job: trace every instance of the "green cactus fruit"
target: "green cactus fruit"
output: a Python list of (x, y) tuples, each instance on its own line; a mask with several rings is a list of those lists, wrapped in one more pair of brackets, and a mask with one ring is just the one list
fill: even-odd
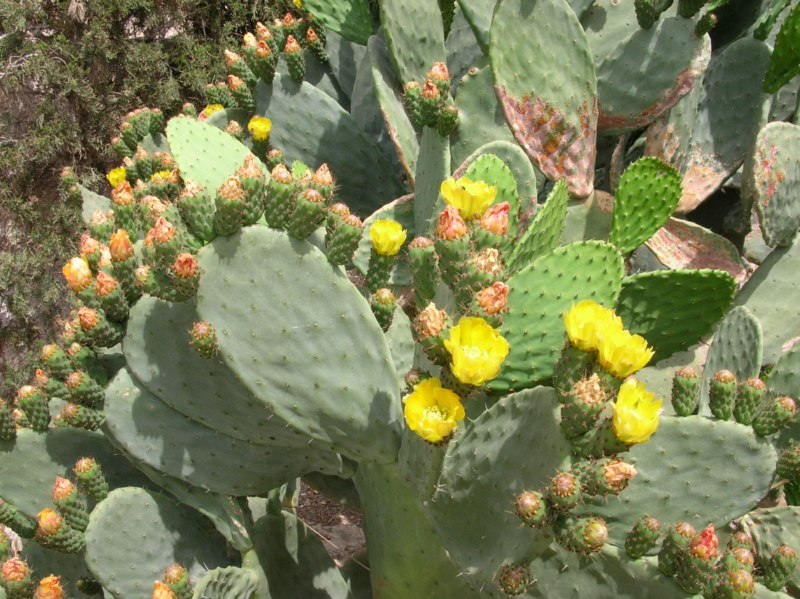
[(754, 596), (755, 590), (755, 581), (753, 576), (750, 572), (740, 569), (731, 569), (720, 574), (716, 588), (716, 594), (713, 596), (722, 599), (747, 599)]
[(389, 284), (390, 275), (395, 263), (396, 259), (394, 255), (389, 256), (380, 254), (373, 248), (370, 255), (369, 264), (366, 277), (367, 288), (373, 293)]
[(92, 431), (98, 430), (102, 426), (105, 421), (105, 414), (103, 410), (91, 408), (75, 403), (66, 403), (59, 414), (58, 419), (58, 423), (62, 425)]
[(98, 270), (99, 262), (102, 256), (102, 245), (88, 233), (81, 234), (79, 249), (81, 255), (90, 266), (92, 273), (96, 273)]
[(331, 244), (330, 240), (334, 234), (336, 228), (342, 224), (345, 218), (351, 214), (349, 207), (345, 204), (340, 202), (336, 202), (327, 207), (327, 214), (325, 222), (326, 232), (326, 248), (328, 249)]
[(638, 559), (644, 556), (655, 547), (661, 534), (661, 525), (657, 519), (649, 515), (645, 515), (636, 521), (634, 525), (627, 535), (625, 541), (624, 547), (629, 557), (633, 559)]
[(26, 562), (18, 557), (13, 557), (5, 561), (0, 566), (0, 585), (5, 591), (7, 599), (32, 599), (35, 584), (32, 575), (32, 571)]
[(608, 529), (604, 520), (598, 517), (565, 517), (556, 523), (555, 527), (557, 538), (561, 544), (571, 551), (583, 555), (599, 552), (608, 541)]
[(417, 81), (408, 82), (404, 87), (404, 103), (410, 119), (414, 126), (421, 129), (423, 126), (421, 86)]
[(106, 210), (96, 209), (89, 219), (88, 224), (90, 234), (95, 238), (106, 244), (116, 228), (113, 210)]
[(339, 265), (345, 265), (351, 261), (355, 252), (363, 232), (363, 222), (359, 217), (353, 214), (348, 214), (342, 218), (341, 222), (336, 227), (332, 228), (330, 235), (326, 236), (326, 246), (328, 259), (332, 264)]
[(160, 216), (166, 212), (166, 205), (162, 203), (154, 211), (153, 215), (158, 214), (146, 236), (143, 251), (145, 257), (158, 266), (166, 268), (173, 262), (182, 248), (182, 242), (179, 229), (165, 216)]
[(16, 437), (16, 425), (14, 419), (5, 400), (0, 399), (0, 441), (13, 441)]
[(216, 209), (214, 216), (214, 229), (217, 235), (230, 235), (241, 229), (245, 210), (245, 203), (246, 193), (238, 176), (230, 176), (217, 190), (215, 201)]
[(467, 262), (470, 244), (470, 239), (466, 230), (466, 226), (455, 208), (447, 206), (440, 215), (436, 225), (437, 233), (434, 242), (439, 261), (439, 268), (442, 279), (450, 288), (457, 288), (464, 266)]
[(562, 351), (558, 361), (554, 367), (553, 382), (559, 401), (563, 403), (571, 396), (573, 387), (577, 382), (589, 376), (594, 362), (594, 356), (591, 354), (574, 347), (567, 341)]
[(228, 89), (236, 106), (252, 112), (255, 108), (255, 100), (251, 90), (243, 79), (231, 74), (226, 79)]
[(122, 322), (127, 318), (129, 311), (129, 306), (122, 287), (114, 277), (106, 272), (101, 271), (97, 273), (94, 286), (95, 294), (101, 307), (110, 321)]
[(547, 522), (548, 512), (546, 501), (544, 497), (541, 493), (534, 491), (524, 491), (515, 498), (514, 506), (516, 515), (520, 517), (525, 525), (532, 527), (541, 527)]
[(0, 560), (5, 561), (10, 556), (11, 552), (11, 541), (6, 533), (4, 528), (0, 527)]
[(220, 105), (226, 108), (233, 106), (234, 103), (232, 95), (225, 82), (219, 82), (215, 84), (210, 83), (206, 85), (205, 90), (206, 102), (210, 105)]
[(329, 59), (325, 48), (324, 41), (313, 27), (309, 27), (306, 31), (305, 40), (307, 46), (321, 63), (327, 63)]
[(369, 302), (376, 319), (384, 331), (387, 331), (391, 324), (397, 301), (395, 296), (388, 288), (378, 288), (369, 298)]
[(674, 576), (683, 551), (689, 544), (696, 534), (694, 527), (690, 524), (685, 522), (678, 522), (672, 527), (668, 531), (658, 555), (658, 568), (661, 573), (667, 576)]
[(772, 552), (768, 562), (764, 565), (764, 585), (771, 590), (778, 591), (784, 587), (793, 573), (798, 562), (799, 557), (796, 551), (787, 545), (781, 545)]
[(506, 595), (515, 596), (523, 594), (531, 584), (531, 580), (528, 571), (526, 567), (518, 564), (509, 564), (503, 566), (497, 574), (497, 581), (501, 589)]
[(710, 32), (716, 25), (718, 21), (718, 18), (716, 14), (707, 12), (700, 17), (697, 22), (695, 28), (695, 36), (701, 37)]
[(36, 522), (21, 512), (11, 504), (0, 499), (0, 522), (9, 528), (22, 538), (31, 538), (35, 534), (36, 528)]
[(448, 137), (458, 129), (460, 119), (458, 107), (452, 102), (448, 102), (442, 106), (437, 116), (436, 129), (442, 137)]
[(112, 265), (112, 273), (122, 287), (128, 304), (131, 305), (142, 295), (136, 286), (134, 272), (138, 265), (134, 247), (126, 230), (122, 229), (118, 229), (111, 237), (109, 247)]
[(736, 547), (727, 550), (723, 556), (719, 566), (723, 571), (738, 570), (744, 570), (748, 572), (752, 572), (755, 564), (755, 558), (751, 549), (744, 547)]
[(581, 498), (581, 482), (573, 473), (567, 472), (558, 472), (552, 479), (546, 495), (547, 503), (554, 509), (564, 511), (568, 511), (574, 509), (578, 504)]
[[(67, 350), (69, 356), (75, 369), (85, 372), (102, 387), (108, 382), (108, 377), (105, 368), (95, 352), (89, 347), (76, 343), (72, 343)], [(69, 398), (68, 394), (61, 398)], [(70, 390), (66, 389), (67, 393)]]
[(35, 537), (38, 543), (47, 548), (66, 553), (81, 553), (85, 547), (85, 537), (82, 533), (74, 529), (53, 509), (45, 508), (39, 512)]
[(733, 415), (736, 421), (745, 425), (751, 425), (761, 405), (766, 394), (766, 385), (761, 379), (754, 377), (750, 377), (738, 385), (736, 402), (734, 408)]
[(197, 237), (207, 242), (213, 240), (216, 235), (214, 228), (214, 216), (216, 209), (214, 201), (202, 186), (191, 180), (187, 180), (177, 202), (182, 217), (193, 234)]
[(568, 438), (575, 438), (592, 430), (613, 397), (596, 373), (584, 378), (579, 379), (572, 387), (561, 407), (561, 424), (564, 432)]
[(420, 92), (420, 110), (421, 124), (425, 127), (436, 128), (440, 114), (444, 105), (445, 98), (434, 81), (430, 80), (426, 80), (422, 85)]
[(325, 197), (317, 189), (310, 187), (298, 194), (296, 200), (296, 207), (289, 220), (287, 227), (288, 232), (294, 237), (298, 239), (305, 239), (313, 233), (316, 229), (322, 225), (325, 220), (326, 215), (325, 206)]
[(111, 139), (111, 146), (115, 153), (121, 158), (127, 158), (132, 156), (133, 152), (128, 146), (125, 142), (119, 135)]
[(219, 348), (217, 335), (212, 325), (204, 321), (198, 321), (193, 324), (189, 334), (190, 337), (189, 342), (190, 346), (203, 358), (210, 359), (216, 356), (219, 352)]
[(78, 491), (74, 484), (69, 480), (61, 477), (57, 477), (53, 485), (52, 494), (53, 500), (57, 511), (64, 519), (67, 525), (81, 532), (85, 531), (89, 520), (89, 515), (85, 503), (78, 493)]
[(270, 47), (268, 41), (256, 39), (253, 34), (245, 34), (244, 39), (244, 54), (249, 67), (256, 75), (267, 83), (271, 82), (274, 77), (278, 58), (278, 54), (275, 47)]
[(188, 571), (182, 566), (176, 563), (171, 565), (165, 569), (162, 580), (174, 594), (177, 599), (191, 599), (193, 595), (193, 591)]
[(796, 441), (792, 440), (787, 448), (779, 455), (776, 467), (776, 473), (778, 478), (786, 479), (792, 483), (800, 481), (800, 444)]
[(33, 386), (29, 385), (25, 385), (18, 390), (17, 395), (16, 404), (25, 414), (29, 422), (32, 429), (40, 432), (44, 432), (48, 430), (50, 421), (49, 404), (49, 398), (44, 395), (40, 390)]
[(264, 212), (263, 197), (263, 192), (265, 184), (265, 175), (262, 169), (260, 160), (254, 154), (247, 154), (242, 165), (237, 169), (236, 174), (244, 191), (242, 221), (243, 226), (255, 224), (260, 219)]
[(265, 202), (265, 218), (270, 227), (281, 229), (285, 228), (294, 209), (294, 196), (295, 190), (294, 179), (291, 173), (284, 164), (279, 164), (271, 171), (271, 178), (268, 184)]
[(299, 84), (303, 82), (305, 71), (305, 59), (301, 47), (293, 35), (288, 35), (286, 41), (283, 52), (287, 64), (289, 75), (294, 82)]
[(742, 530), (739, 530), (731, 535), (728, 540), (727, 547), (729, 550), (740, 547), (750, 550), (751, 552), (755, 550), (753, 538), (746, 532)]
[(418, 313), (413, 323), (416, 339), (431, 362), (445, 368), (450, 360), (450, 355), (444, 346), (444, 334), (450, 325), (448, 316), (446, 311), (438, 308), (432, 301)]
[(101, 468), (99, 464), (93, 458), (85, 457), (78, 460), (73, 468), (80, 489), (87, 495), (97, 503), (103, 500), (108, 495), (109, 487)]
[(131, 237), (135, 239), (139, 235), (141, 228), (141, 218), (135, 196), (128, 181), (123, 181), (112, 190), (112, 209), (114, 213), (114, 219), (117, 227), (126, 230)]
[[(334, 198), (336, 187), (336, 183), (328, 165), (323, 162), (312, 175), (311, 186), (321, 194), (322, 194), (326, 202), (331, 202)], [(340, 215), (345, 217), (345, 214)]]
[(40, 354), (42, 362), (46, 371), (53, 377), (60, 379), (65, 378), (73, 369), (71, 362), (65, 351), (55, 344), (48, 344), (43, 346)]
[(64, 400), (68, 399), (70, 395), (68, 390), (63, 382), (55, 378), (48, 376), (43, 369), (36, 369), (34, 381), (35, 385), (43, 391), (48, 397), (53, 398), (53, 397)]
[(86, 373), (82, 371), (73, 371), (66, 379), (65, 384), (70, 392), (70, 397), (73, 402), (95, 409), (101, 409), (103, 405), (104, 395), (104, 390)]
[(634, 5), (637, 22), (642, 29), (650, 29), (658, 19), (660, 13), (657, 7), (659, 3), (658, 0), (634, 0)]
[(756, 434), (760, 436), (766, 436), (774, 434), (789, 424), (794, 420), (797, 410), (796, 401), (789, 396), (780, 396), (770, 400), (764, 404), (752, 422), (752, 426)]
[(137, 133), (131, 122), (126, 120), (121, 123), (120, 128), (120, 136), (122, 140), (131, 152), (135, 152), (138, 146), (138, 142), (141, 138), (137, 134)]
[(735, 376), (731, 371), (723, 369), (715, 373), (709, 384), (709, 406), (712, 413), (715, 417), (721, 420), (729, 420), (733, 414), (733, 410), (736, 399), (736, 391), (737, 385)]
[(255, 86), (257, 82), (257, 77), (250, 68), (245, 60), (238, 54), (227, 49), (223, 52), (228, 73), (237, 77), (244, 81), (247, 86), (251, 88)]
[(580, 479), (583, 497), (599, 495), (605, 496), (610, 495), (617, 495), (625, 489), (630, 481), (638, 473), (635, 467), (616, 457), (610, 457), (594, 460), (580, 461), (573, 463), (573, 472)]
[(690, 542), (683, 550), (678, 561), (676, 576), (679, 585), (686, 593), (705, 593), (713, 590), (715, 580), (714, 571), (718, 556), (718, 540), (713, 525), (710, 525), (694, 536)]
[(672, 404), (677, 416), (689, 416), (696, 413), (699, 405), (700, 397), (700, 379), (696, 371), (692, 368), (688, 366), (677, 370), (673, 379), (672, 388)]
[(438, 279), (437, 264), (437, 258), (433, 241), (426, 237), (416, 237), (409, 245), (409, 266), (412, 277), (414, 293), (414, 301), (417, 309), (421, 310), (431, 302), (435, 296)]
[(185, 252), (178, 254), (170, 269), (171, 280), (175, 293), (175, 297), (172, 301), (184, 301), (192, 297), (196, 294), (199, 282), (200, 274), (197, 258), (193, 255), (189, 253)]

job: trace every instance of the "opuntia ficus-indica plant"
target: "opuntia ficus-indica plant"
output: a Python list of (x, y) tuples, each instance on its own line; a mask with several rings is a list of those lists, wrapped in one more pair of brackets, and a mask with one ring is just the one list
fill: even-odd
[[(88, 230), (63, 273), (77, 304), (59, 339), (43, 348), (35, 381), (0, 402), (0, 584), (6, 597), (304, 597), (410, 599), (501, 597), (782, 597), (795, 588), (800, 526), (796, 417), (800, 375), (796, 290), (798, 214), (795, 107), (799, 9), (765, 3), (757, 21), (724, 2), (515, 0), (442, 2), (380, 0), (380, 27), (365, 0), (304, 0), (293, 15), (244, 35), (242, 47), (226, 51), (227, 82), (208, 84), (208, 106), (168, 119), (152, 108), (128, 114), (112, 144), (123, 164), (109, 172), (110, 198), (90, 192), (65, 171), (64, 192), (82, 198)], [(294, 511), (300, 480), (362, 511), (368, 551), (339, 568)], [(681, 218), (724, 187), (739, 207), (743, 246)]]

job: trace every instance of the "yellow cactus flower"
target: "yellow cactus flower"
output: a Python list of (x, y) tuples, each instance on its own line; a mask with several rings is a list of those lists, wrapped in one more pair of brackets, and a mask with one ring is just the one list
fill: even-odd
[(170, 177), (173, 171), (167, 170), (161, 170), (152, 174), (150, 180), (153, 182), (162, 182), (167, 181)]
[(606, 327), (598, 341), (598, 359), (602, 367), (608, 372), (619, 378), (624, 378), (643, 368), (653, 357), (654, 351), (643, 337), (633, 334), (623, 328)]
[(303, 8), (303, 4), (302, 0), (293, 0), (293, 2), (297, 9), (301, 9)]
[(263, 142), (268, 140), (271, 132), (271, 128), (272, 124), (270, 119), (268, 118), (256, 115), (251, 118), (247, 127), (254, 141), (259, 142)]
[(397, 254), (405, 241), (407, 235), (407, 231), (399, 222), (388, 219), (379, 219), (372, 224), (369, 231), (372, 247), (377, 254), (384, 256), (393, 256)]
[(662, 400), (654, 400), (654, 393), (648, 392), (643, 383), (635, 379), (629, 379), (622, 384), (614, 408), (612, 427), (615, 436), (625, 444), (645, 443), (657, 429), (662, 405)]
[(75, 293), (79, 293), (88, 287), (93, 280), (93, 276), (87, 260), (82, 257), (74, 257), (67, 262), (62, 268), (62, 273), (69, 288)]
[(199, 120), (205, 120), (212, 116), (215, 113), (224, 110), (224, 106), (220, 104), (209, 104), (204, 108), (198, 116)]
[(465, 220), (480, 218), (486, 211), (495, 199), (497, 194), (497, 187), (489, 185), (482, 181), (473, 181), (465, 176), (456, 180), (450, 177), (441, 183), (440, 193), (447, 204), (456, 208)]
[(607, 328), (622, 329), (623, 325), (621, 320), (612, 309), (606, 308), (592, 300), (583, 300), (577, 304), (573, 304), (570, 309), (563, 313), (564, 322), (570, 342), (575, 347), (587, 353), (598, 349), (600, 337)]
[(433, 443), (438, 443), (448, 438), (453, 432), (459, 423), (465, 416), (465, 412), (458, 395), (452, 391), (442, 387), (439, 378), (430, 378), (416, 385), (413, 392), (404, 399), (404, 417), (410, 429), (427, 441)]
[(502, 364), (509, 352), (508, 342), (493, 328), (484, 319), (477, 317), (464, 317), (459, 320), (458, 324), (449, 330), (449, 339), (444, 340), (445, 347), (452, 356), (451, 369), (455, 377), (463, 383), (478, 386), (496, 377)]
[(116, 188), (119, 184), (126, 180), (126, 169), (123, 167), (119, 167), (113, 169), (107, 173), (106, 178), (112, 188)]

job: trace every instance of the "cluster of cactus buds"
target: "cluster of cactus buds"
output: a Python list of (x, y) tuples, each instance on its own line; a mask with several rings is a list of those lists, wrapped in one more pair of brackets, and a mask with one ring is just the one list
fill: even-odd
[(161, 133), (164, 126), (164, 116), (160, 109), (140, 108), (125, 115), (120, 126), (120, 135), (112, 139), (111, 145), (120, 157), (125, 158), (133, 157), (143, 139), (148, 135)]
[(436, 62), (426, 76), (424, 82), (412, 81), (407, 83), (404, 87), (404, 98), (407, 111), (411, 120), (418, 128), (427, 127), (434, 128), (445, 138), (457, 129), (459, 122), (459, 112), (450, 95), (451, 78), (445, 62)]

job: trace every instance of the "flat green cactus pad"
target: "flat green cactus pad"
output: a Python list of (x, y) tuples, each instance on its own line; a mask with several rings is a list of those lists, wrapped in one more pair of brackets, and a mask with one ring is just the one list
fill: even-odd
[(178, 563), (187, 569), (192, 579), (202, 576), (206, 569), (229, 564), (220, 538), (209, 535), (200, 528), (190, 512), (164, 496), (133, 487), (125, 487), (111, 492), (92, 512), (86, 534), (86, 563), (97, 580), (117, 598), (147, 597), (153, 592), (153, 581), (160, 580), (166, 566)]
[(543, 206), (538, 211), (533, 221), (513, 247), (507, 262), (507, 268), (512, 272), (520, 270), (542, 255), (554, 249), (559, 243), (567, 214), (567, 205), (569, 197), (566, 183), (562, 180), (555, 184)]
[(643, 273), (627, 277), (623, 282), (616, 309), (624, 324), (630, 331), (644, 337), (655, 350), (654, 362), (670, 356), (674, 353), (687, 349), (712, 330), (713, 326), (722, 316), (729, 306), (736, 288), (736, 282), (727, 272), (703, 269), (699, 270), (657, 271)]
[[(754, 510), (742, 519), (742, 523), (745, 530), (750, 533), (754, 540), (758, 556), (763, 559), (768, 557), (779, 545), (788, 545), (797, 551), (800, 546), (800, 507), (794, 506), (780, 506), (771, 508), (765, 508)], [(796, 569), (790, 580), (793, 585), (800, 583), (800, 572)]]
[(420, 235), (426, 234), (430, 235), (439, 212), (443, 206), (439, 193), (441, 184), (450, 174), (451, 170), (450, 142), (448, 138), (444, 138), (434, 129), (426, 127), (422, 133), (415, 177), (414, 214), (415, 231)]
[(192, 180), (204, 187), (212, 193), (243, 164), (245, 158), (251, 154), (250, 150), (231, 136), (210, 124), (188, 117), (176, 117), (169, 121), (167, 127), (167, 136), (173, 155), (184, 180)]
[(596, 241), (587, 241), (560, 247), (539, 258), (531, 265), (509, 278), (508, 313), (500, 330), (510, 346), (510, 351), (497, 378), (489, 383), (490, 390), (505, 391), (529, 387), (537, 381), (543, 381), (552, 376), (554, 366), (566, 339), (566, 333), (563, 323), (563, 312), (573, 304), (585, 299), (593, 299), (603, 305), (612, 306), (620, 289), (624, 269), (622, 257), (612, 245)]
[(146, 481), (128, 461), (118, 456), (116, 451), (100, 433), (68, 428), (58, 428), (45, 433), (38, 433), (28, 429), (19, 430), (15, 441), (0, 441), (0, 478), (3, 482), (0, 492), (0, 497), (31, 517), (35, 517), (40, 510), (52, 505), (52, 489), (55, 477), (67, 477), (80, 457), (93, 457), (100, 465), (111, 488), (131, 484), (145, 485)]
[(385, 334), (392, 358), (395, 370), (398, 376), (398, 384), (403, 380), (406, 374), (410, 371), (414, 364), (415, 349), (414, 334), (411, 321), (399, 305), (395, 310), (392, 322)]
[(423, 82), (426, 74), (431, 68), (434, 62), (447, 60), (444, 44), (444, 32), (440, 9), (438, 3), (421, 0), (379, 0), (382, 27), (396, 71), (402, 85), (412, 81)]
[(493, 13), (497, 2), (496, 0), (459, 0), (458, 3), (466, 18), (474, 32), (477, 39), (482, 49), (486, 51), (489, 45), (489, 32), (492, 20)]
[(368, 38), (372, 32), (372, 21), (369, 4), (366, 0), (304, 0), (304, 7), (323, 23), (328, 28), (338, 33), (346, 39), (361, 44), (366, 44)]
[(770, 441), (756, 436), (751, 427), (728, 421), (719, 421), (697, 416), (686, 417), (662, 417), (658, 430), (648, 442), (635, 446), (621, 457), (636, 466), (638, 473), (619, 496), (597, 497), (587, 502), (581, 510), (587, 513), (597, 514), (609, 521), (610, 539), (619, 546), (623, 545), (625, 536), (637, 519), (646, 514), (654, 516), (666, 526), (680, 520), (691, 522), (698, 530), (710, 523), (721, 526), (749, 511), (762, 499), (772, 482), (777, 455)]
[(21, 556), (33, 570), (36, 577), (42, 577), (46, 575), (59, 575), (66, 596), (82, 599), (86, 596), (79, 591), (76, 586), (77, 581), (83, 577), (91, 577), (82, 555), (65, 553), (47, 549), (32, 540), (24, 540), (23, 549)]
[(775, 366), (770, 373), (767, 380), (770, 391), (777, 394), (783, 394), (800, 399), (800, 344), (796, 344), (781, 355)]
[[(285, 449), (279, 446), (256, 445), (227, 436), (200, 424), (171, 409), (134, 379), (127, 369), (122, 369), (114, 378), (107, 389), (105, 434), (134, 458), (153, 468), (191, 484), (212, 491), (237, 496), (264, 493), (285, 481), (313, 470), (322, 464), (311, 465), (304, 454), (296, 448)], [(330, 453), (332, 457), (325, 470), (330, 474), (338, 473), (341, 467), (341, 459)]]
[(542, 544), (542, 533), (532, 528), (525, 528), (514, 512), (514, 500), (522, 491), (543, 489), (555, 472), (569, 465), (570, 445), (561, 430), (558, 403), (551, 387), (536, 387), (504, 397), (487, 409), (448, 444), (437, 492), (427, 506), (433, 523), (450, 555), (465, 570), (467, 579), (475, 589), (495, 588), (492, 581), (499, 565), (498, 559), (513, 561), (529, 561), (549, 544), (549, 539)]
[[(197, 583), (194, 590), (193, 599), (250, 599), (258, 587), (258, 578), (253, 572), (239, 568), (230, 566), (223, 568), (217, 568), (206, 573)], [(268, 595), (265, 599), (272, 599)]]
[[(541, 171), (552, 180), (566, 178), (571, 194), (586, 197), (593, 189), (596, 128), (597, 120), (597, 86), (594, 65), (584, 31), (575, 14), (565, 0), (504, 0), (495, 11), (491, 27), (490, 55), (496, 91), (508, 122), (518, 141)], [(530, 23), (547, 23), (547, 26), (530, 27)], [(570, 69), (560, 68), (569, 63)]]
[(768, 93), (774, 93), (800, 72), (800, 47), (798, 47), (798, 39), (800, 39), (800, 9), (796, 5), (786, 18), (782, 25), (775, 41), (774, 48), (763, 83), (763, 90)]
[(82, 218), (84, 222), (88, 224), (89, 220), (97, 210), (106, 211), (111, 210), (111, 200), (107, 197), (96, 193), (79, 184), (76, 184), (80, 193), (82, 201)]
[(322, 252), (307, 242), (291, 239), (286, 233), (258, 226), (244, 228), (240, 234), (216, 240), (202, 249), (198, 259), (203, 272), (198, 293), (198, 311), (201, 317), (216, 326), (222, 357), (249, 390), (282, 419), (310, 437), (331, 446), (357, 460), (394, 461), (398, 449), (401, 412), (397, 380), (387, 342), (366, 301), (340, 270), (330, 265)]
[(717, 370), (726, 369), (734, 373), (738, 381), (742, 382), (748, 378), (758, 376), (762, 359), (762, 337), (761, 326), (757, 318), (743, 305), (731, 310), (721, 322), (715, 334), (703, 371), (701, 387), (701, 414), (710, 415), (707, 403), (709, 384)]

